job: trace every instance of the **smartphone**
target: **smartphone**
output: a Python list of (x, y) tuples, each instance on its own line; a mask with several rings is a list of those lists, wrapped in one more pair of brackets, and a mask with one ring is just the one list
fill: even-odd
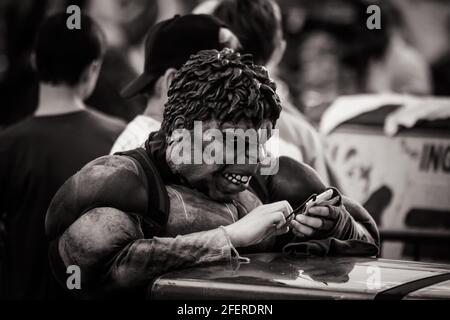
[(332, 197), (334, 193), (333, 189), (327, 189), (327, 190), (319, 194), (320, 195), (315, 194), (311, 195), (306, 201), (296, 208), (286, 217), (286, 221), (285, 225), (287, 225), (294, 219), (296, 215), (301, 214), (306, 214), (306, 213), (312, 206), (320, 204), (327, 201), (331, 200)]
[(331, 199), (333, 195), (333, 190), (331, 189), (329, 189), (318, 195), (313, 195), (313, 198), (309, 200), (306, 202), (304, 210), (302, 210), (301, 214), (305, 214), (309, 209), (315, 205), (317, 205), (323, 203), (323, 202), (331, 200)]

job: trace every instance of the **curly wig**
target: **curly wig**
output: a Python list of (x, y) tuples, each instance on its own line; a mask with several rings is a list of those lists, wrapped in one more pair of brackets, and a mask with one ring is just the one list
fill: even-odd
[(249, 120), (258, 128), (264, 120), (270, 120), (273, 126), (278, 118), (281, 110), (280, 100), (276, 92), (276, 85), (269, 77), (266, 69), (253, 63), (251, 54), (241, 55), (230, 49), (223, 49), (222, 51), (212, 50), (204, 50), (192, 55), (176, 74), (170, 86), (168, 93), (168, 101), (165, 105), (164, 116), (161, 129), (166, 135), (170, 135), (175, 129), (176, 121), (182, 119), (183, 128), (189, 130), (193, 128), (194, 121), (201, 121), (216, 120), (221, 123), (228, 122), (236, 123), (242, 120)]

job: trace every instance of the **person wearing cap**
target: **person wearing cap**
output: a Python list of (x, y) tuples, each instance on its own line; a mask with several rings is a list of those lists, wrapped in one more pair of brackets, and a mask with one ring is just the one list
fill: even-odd
[[(329, 255), (347, 254), (377, 255), (379, 238), (376, 226), (368, 213), (356, 203), (334, 191), (331, 195), (313, 168), (287, 157), (280, 157), (278, 168), (262, 176), (262, 166), (265, 162), (263, 139), (247, 140), (247, 132), (272, 132), (281, 111), (281, 105), (274, 82), (270, 79), (265, 68), (253, 63), (251, 55), (241, 55), (227, 48), (220, 51), (204, 50), (192, 55), (174, 75), (169, 88), (160, 130), (150, 133), (144, 147), (96, 159), (70, 178), (58, 191), (49, 207), (46, 218), (46, 232), (50, 241), (49, 258), (56, 277), (64, 288), (68, 280), (67, 267), (77, 265), (81, 274), (80, 290), (70, 290), (80, 298), (143, 297), (152, 280), (165, 273), (177, 269), (219, 262), (230, 265), (246, 259), (239, 255), (245, 252), (265, 252), (278, 250), (297, 237), (308, 243), (301, 243), (301, 249), (312, 245), (314, 254)], [(314, 206), (301, 218), (288, 220), (289, 215), (312, 195), (326, 190), (331, 197), (327, 203)], [(226, 136), (231, 132), (231, 142), (244, 141), (244, 161), (222, 161), (235, 158), (237, 147), (229, 149), (228, 141), (216, 138), (206, 142), (206, 136), (213, 131)], [(189, 145), (186, 159), (178, 153), (185, 143)], [(190, 146), (192, 135), (203, 139)], [(201, 135), (196, 132), (196, 121), (201, 121)], [(199, 164), (193, 159), (198, 152), (203, 155)], [(251, 160), (252, 150), (258, 150), (256, 157)], [(214, 158), (207, 150), (214, 150)]]
[(144, 95), (148, 98), (147, 106), (143, 114), (138, 116), (128, 124), (126, 128), (116, 141), (111, 150), (111, 154), (139, 147), (145, 142), (150, 132), (159, 130), (162, 119), (163, 107), (167, 100), (167, 91), (174, 74), (188, 59), (191, 55), (206, 49), (221, 49), (227, 47), (235, 49), (239, 46), (236, 36), (227, 29), (218, 19), (208, 15), (199, 15), (190, 14), (182, 16), (178, 15), (170, 19), (162, 21), (151, 28), (146, 38), (144, 71), (141, 75), (124, 88), (121, 94), (125, 98), (131, 98), (138, 95)]

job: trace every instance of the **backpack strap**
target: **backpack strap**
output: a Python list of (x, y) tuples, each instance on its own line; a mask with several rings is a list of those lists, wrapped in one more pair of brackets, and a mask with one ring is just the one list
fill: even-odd
[(170, 210), (170, 203), (167, 191), (164, 183), (158, 171), (158, 169), (144, 148), (139, 148), (128, 151), (115, 153), (115, 155), (127, 156), (135, 162), (140, 170), (145, 174), (148, 200), (146, 215), (141, 217), (150, 225), (153, 235), (160, 235), (165, 228)]

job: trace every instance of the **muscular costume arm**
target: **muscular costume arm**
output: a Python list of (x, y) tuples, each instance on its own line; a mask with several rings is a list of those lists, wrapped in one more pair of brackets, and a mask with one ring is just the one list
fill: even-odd
[[(89, 164), (63, 185), (54, 198), (47, 214), (46, 226), (49, 237), (58, 239), (57, 248), (60, 257), (65, 266), (76, 265), (80, 267), (83, 287), (89, 291), (118, 292), (144, 286), (152, 279), (172, 269), (193, 266), (208, 262), (232, 260), (234, 250), (226, 233), (222, 228), (172, 238), (156, 237), (145, 233), (145, 223), (142, 212), (147, 206), (143, 184), (139, 177), (137, 168), (134, 163), (124, 157), (108, 156)], [(58, 275), (63, 278), (67, 275)]]
[(231, 260), (232, 254), (231, 246), (226, 234), (222, 229), (218, 229), (170, 238), (159, 237), (145, 238), (141, 228), (141, 218), (133, 214), (128, 214), (113, 208), (95, 208), (86, 213), (75, 222), (64, 232), (59, 241), (58, 250), (65, 265), (78, 265), (88, 286), (97, 281), (99, 286), (109, 291), (124, 290), (145, 285), (152, 279), (164, 273), (177, 268), (193, 266), (208, 262)]

